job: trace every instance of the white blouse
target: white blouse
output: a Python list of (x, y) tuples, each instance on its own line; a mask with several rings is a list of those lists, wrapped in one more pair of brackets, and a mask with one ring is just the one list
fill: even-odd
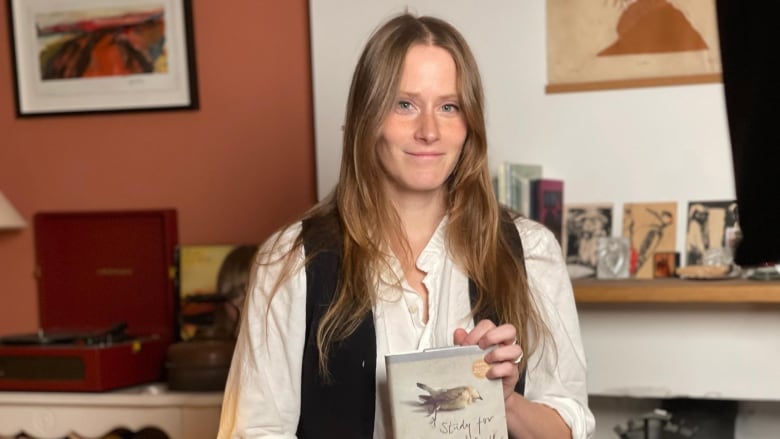
[[(295, 273), (279, 288), (266, 315), (270, 291), (284, 266), (282, 262), (255, 266), (247, 297), (240, 330), (226, 386), (218, 439), (257, 438), (295, 438), (299, 418), (302, 360), (305, 336), (306, 274), (302, 267), (304, 255), (301, 248)], [(539, 346), (529, 359), (524, 398), (554, 408), (569, 426), (574, 439), (591, 438), (595, 427), (594, 418), (587, 405), (586, 365), (571, 284), (563, 261), (561, 249), (551, 232), (541, 225), (528, 219), (519, 218), (515, 221), (522, 240), (530, 290), (555, 341)], [(454, 331), (458, 328), (472, 329), (475, 322), (469, 317), (470, 305), (467, 276), (450, 260), (444, 241), (445, 217), (417, 260), (417, 267), (426, 274), (423, 280), (428, 292), (428, 322), (424, 324), (421, 297), (404, 281), (399, 289), (394, 279), (404, 277), (398, 260), (390, 262), (395, 273), (388, 273), (379, 284), (378, 299), (373, 310), (377, 337), (375, 439), (392, 437), (384, 356), (389, 353), (407, 352), (452, 345)], [(288, 252), (302, 227), (299, 223), (283, 232), (274, 259)]]

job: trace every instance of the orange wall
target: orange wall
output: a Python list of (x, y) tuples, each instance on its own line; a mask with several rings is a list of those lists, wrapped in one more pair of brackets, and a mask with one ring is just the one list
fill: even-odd
[[(128, 209), (172, 207), (178, 209), (180, 243), (193, 244), (261, 242), (277, 227), (294, 218), (315, 202), (315, 184), (311, 77), (307, 0), (275, 1), (233, 0), (229, 3), (213, 1), (195, 2), (193, 10), (200, 110), (27, 118), (15, 118), (6, 1), (0, 7), (0, 189), (29, 222), (38, 211)], [(34, 331), (38, 324), (32, 227), (16, 232), (0, 232), (0, 334)]]

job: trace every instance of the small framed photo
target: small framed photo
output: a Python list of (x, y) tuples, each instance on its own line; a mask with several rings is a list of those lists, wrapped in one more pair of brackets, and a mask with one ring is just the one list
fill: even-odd
[(565, 249), (565, 259), (568, 266), (584, 266), (589, 267), (596, 271), (599, 260), (598, 246), (600, 238), (609, 238), (612, 234), (613, 211), (614, 207), (612, 203), (593, 203), (589, 204), (565, 204), (564, 219), (565, 228), (563, 248)]
[(679, 252), (656, 252), (653, 256), (653, 278), (661, 278), (674, 277), (678, 266), (679, 266)]
[(727, 249), (730, 255), (735, 250), (739, 235), (738, 208), (736, 200), (710, 200), (708, 201), (691, 201), (688, 205), (685, 260), (685, 265), (706, 265), (705, 256), (710, 253), (719, 249)]
[(8, 0), (12, 61), (15, 84), (16, 110), (18, 116), (183, 109), (196, 109), (198, 104), (192, 28), (191, 0)]

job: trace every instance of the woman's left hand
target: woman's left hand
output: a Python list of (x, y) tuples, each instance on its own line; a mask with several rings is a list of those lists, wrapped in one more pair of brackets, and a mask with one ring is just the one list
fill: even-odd
[(522, 349), (517, 343), (517, 335), (515, 327), (510, 324), (504, 324), (497, 327), (489, 320), (482, 320), (469, 332), (461, 328), (455, 330), (453, 342), (457, 345), (479, 345), (483, 350), (493, 346), (497, 346), (485, 355), (484, 359), (490, 366), (486, 377), (490, 379), (502, 379), (504, 395), (505, 399), (512, 395), (519, 377), (519, 368), (517, 362), (523, 355)]

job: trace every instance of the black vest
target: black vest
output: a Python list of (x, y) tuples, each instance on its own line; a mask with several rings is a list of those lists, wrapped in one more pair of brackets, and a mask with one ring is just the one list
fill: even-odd
[[(316, 334), (320, 321), (332, 300), (338, 284), (341, 256), (341, 243), (333, 238), (329, 241), (323, 239), (323, 235), (316, 236), (315, 230), (339, 230), (340, 226), (335, 214), (322, 218), (304, 220), (302, 226), (303, 245), (307, 255), (314, 255), (306, 264), (307, 289), (306, 312), (306, 336), (303, 355), (302, 369), (300, 417), (296, 436), (302, 439), (327, 437), (350, 438), (372, 438), (374, 429), (375, 403), (376, 336), (372, 312), (368, 312), (355, 332), (344, 340), (334, 344), (329, 355), (328, 367), (331, 374), (331, 383), (324, 382), (319, 372), (319, 354), (316, 344)], [(502, 211), (501, 230), (519, 261), (524, 261), (522, 242), (515, 226), (508, 214)], [(477, 298), (476, 285), (469, 279), (469, 290), (472, 308)], [(523, 370), (515, 390), (523, 395), (525, 384), (525, 370)], [(475, 316), (475, 322), (487, 318), (497, 323), (496, 313)], [(326, 235), (332, 237), (341, 235), (333, 232)]]

